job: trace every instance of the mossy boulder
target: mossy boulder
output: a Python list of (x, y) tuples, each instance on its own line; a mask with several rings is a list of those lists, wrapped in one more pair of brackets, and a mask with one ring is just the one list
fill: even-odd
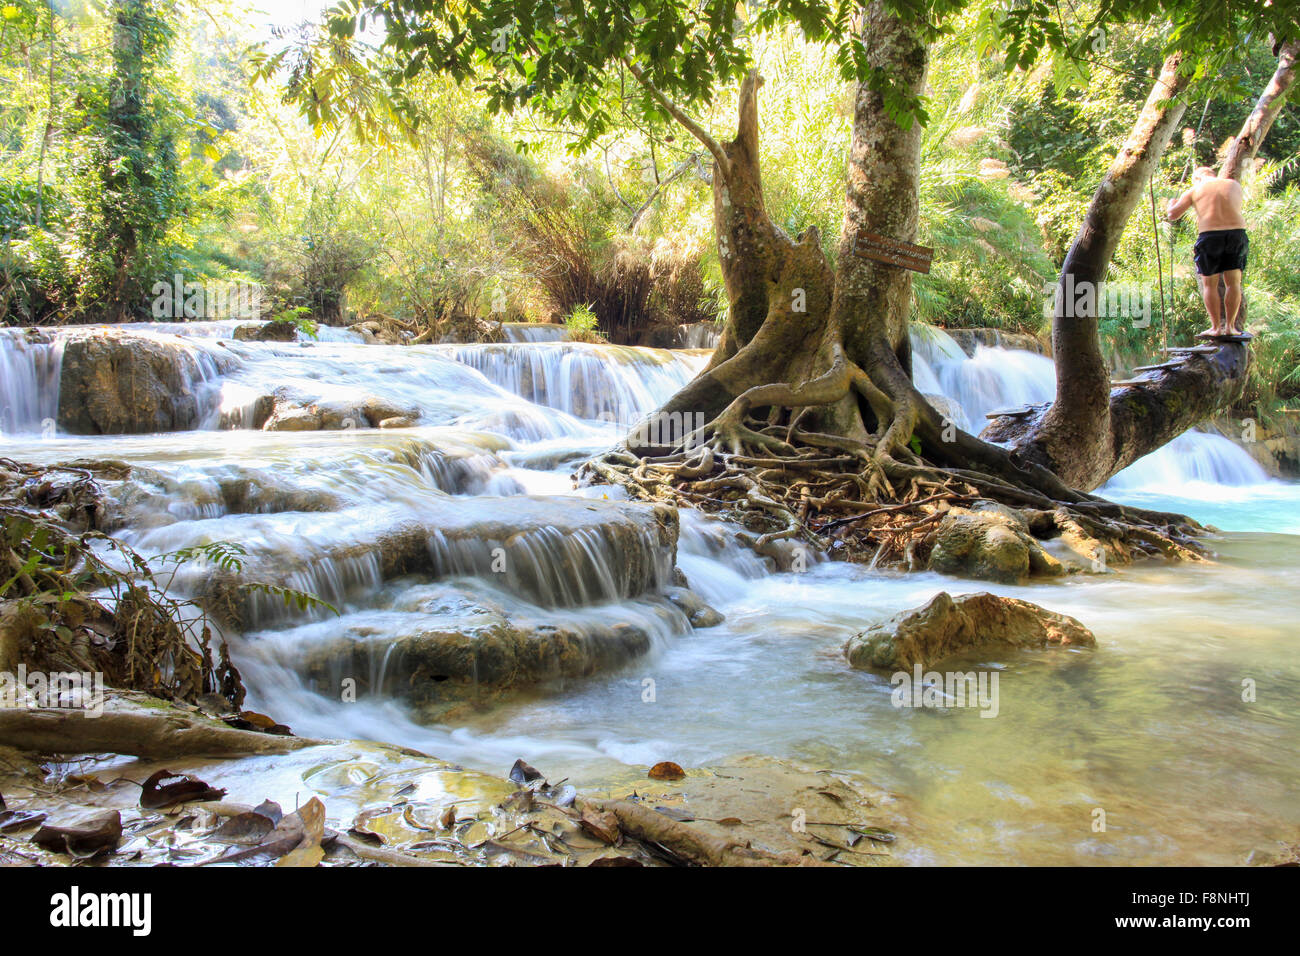
[(927, 669), (957, 655), (994, 648), (1040, 648), (1050, 646), (1095, 647), (1095, 636), (1076, 619), (1025, 601), (982, 592), (954, 598), (941, 591), (924, 606), (901, 613), (850, 638), (844, 646), (844, 654), (853, 668), (910, 671), (917, 666)]

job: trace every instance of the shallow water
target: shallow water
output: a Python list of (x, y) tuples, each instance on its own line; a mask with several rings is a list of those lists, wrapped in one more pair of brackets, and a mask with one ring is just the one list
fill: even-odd
[[(1267, 480), (1246, 454), (1219, 436), (1191, 432), (1116, 478), (1104, 492), (1120, 500), (1189, 514), (1219, 529), (1214, 563), (1172, 567), (1154, 563), (1023, 587), (996, 586), (927, 574), (901, 575), (824, 562), (801, 574), (774, 574), (714, 522), (684, 514), (677, 561), (695, 590), (727, 616), (722, 626), (693, 630), (656, 600), (573, 596), (542, 603), (473, 575), (443, 582), (380, 580), (373, 565), (335, 562), (329, 549), (363, 541), (387, 524), (460, 507), (509, 516), (525, 507), (519, 494), (600, 497), (602, 488), (573, 492), (569, 472), (695, 373), (705, 354), (549, 342), (404, 348), (331, 341), (318, 344), (236, 343), (237, 368), (216, 384), (219, 405), (231, 408), (277, 384), (322, 400), (373, 394), (417, 409), (420, 428), (292, 434), (210, 430), (159, 436), (80, 438), (7, 433), (0, 454), (21, 459), (121, 458), (156, 470), (156, 482), (139, 492), (125, 537), (149, 553), (215, 539), (324, 555), (315, 566), (339, 578), (297, 578), (301, 586), (329, 587), (344, 616), (267, 622), (240, 640), (237, 651), (256, 706), (305, 734), (374, 739), (409, 745), (477, 769), (503, 774), (517, 757), (578, 784), (612, 780), (666, 758), (691, 767), (749, 751), (858, 772), (904, 796), (915, 830), (899, 852), (913, 863), (1237, 863), (1300, 828), (1300, 656), (1295, 654), (1300, 486)], [(403, 627), (405, 609), (445, 587), (467, 590), (523, 619), (592, 627), (627, 621), (652, 632), (651, 652), (616, 673), (538, 687), (502, 705), (472, 709), (449, 726), (421, 726), (391, 698), (369, 697), (353, 704), (307, 691), (294, 668), (302, 649), (352, 627), (382, 636)], [(1015, 653), (964, 662), (961, 669), (998, 673), (997, 708), (895, 708), (888, 678), (846, 668), (840, 649), (846, 638), (879, 618), (926, 602), (938, 590), (1011, 594), (1077, 617), (1095, 632), (1098, 648)], [(918, 381), (955, 399), (968, 422), (980, 422), (988, 410), (1051, 397), (1051, 363), (1029, 353), (983, 348), (969, 360), (940, 335), (918, 342)], [(15, 370), (3, 393), (32, 431), (52, 406), (48, 367), (0, 341), (0, 368)], [(194, 329), (211, 348), (225, 330)], [(1097, 809), (1105, 811), (1106, 831), (1094, 831)]]

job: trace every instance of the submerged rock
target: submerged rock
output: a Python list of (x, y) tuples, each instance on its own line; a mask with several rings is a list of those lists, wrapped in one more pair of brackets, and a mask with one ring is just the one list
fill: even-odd
[(402, 405), (372, 394), (352, 398), (310, 402), (300, 404), (283, 395), (277, 397), (274, 411), (261, 426), (264, 431), (279, 431), (344, 430), (375, 427), (411, 427), (418, 423), (419, 409)]
[(1046, 551), (1032, 534), (1025, 518), (1013, 509), (989, 502), (983, 502), (974, 509), (955, 508), (943, 518), (935, 532), (929, 562), (930, 569), (939, 572), (1007, 583), (1017, 583), (1030, 576), (1055, 576), (1065, 573), (1062, 564)]
[(904, 612), (851, 637), (844, 647), (844, 654), (853, 668), (909, 671), (918, 666), (924, 670), (960, 653), (989, 647), (1036, 648), (1047, 646), (1095, 646), (1095, 636), (1076, 619), (1021, 600), (981, 592), (954, 598), (942, 591), (923, 607)]
[(712, 627), (724, 622), (726, 618), (723, 614), (707, 604), (696, 594), (685, 587), (669, 587), (665, 592), (665, 597), (684, 612), (694, 629)]
[(236, 360), (188, 341), (108, 330), (70, 336), (64, 348), (59, 395), (58, 426), (73, 434), (135, 434), (191, 430), (199, 426), (217, 396), (214, 388), (211, 395), (203, 394), (203, 384), (234, 366)]
[(462, 594), (423, 602), (423, 614), (405, 616), (425, 623), (405, 634), (375, 633), (368, 627), (352, 627), (336, 639), (310, 645), (299, 666), (306, 677), (321, 688), (332, 692), (350, 677), (364, 694), (400, 697), (418, 707), (426, 717), (444, 718), (451, 709), (466, 702), (487, 703), (513, 689), (554, 679), (584, 677), (619, 666), (650, 651), (650, 633), (633, 621), (563, 620), (553, 624), (513, 612), (474, 595)]
[(298, 338), (298, 326), (293, 322), (275, 320), (260, 324), (253, 323), (239, 326), (234, 329), (232, 336), (235, 340), (241, 341), (278, 342), (296, 342)]

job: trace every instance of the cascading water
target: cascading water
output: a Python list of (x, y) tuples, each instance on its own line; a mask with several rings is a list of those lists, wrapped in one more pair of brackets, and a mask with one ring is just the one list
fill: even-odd
[(489, 381), (535, 404), (557, 409), (583, 419), (608, 421), (629, 426), (655, 407), (655, 396), (669, 394), (696, 374), (705, 361), (701, 356), (673, 351), (622, 346), (590, 346), (562, 343), (541, 347), (510, 345), (475, 345), (450, 347), (449, 353), (456, 361), (480, 371)]
[(18, 330), (0, 329), (0, 436), (50, 430), (58, 414), (58, 390), (62, 364), (63, 340), (55, 336), (31, 336)]
[[(147, 555), (219, 540), (240, 543), (250, 552), (244, 578), (294, 586), (332, 602), (340, 612), (299, 611), (264, 593), (242, 598), (243, 633), (232, 634), (236, 659), (252, 690), (249, 704), (309, 735), (389, 740), (499, 774), (521, 755), (556, 779), (594, 784), (667, 758), (692, 767), (750, 751), (863, 774), (909, 796), (918, 832), (904, 858), (916, 862), (1241, 862), (1254, 847), (1295, 834), (1300, 812), (1291, 796), (1300, 784), (1300, 666), (1293, 652), (1297, 602), (1292, 569), (1300, 523), (1296, 485), (1267, 480), (1247, 454), (1223, 437), (1194, 431), (1117, 476), (1105, 493), (1189, 513), (1229, 530), (1214, 541), (1224, 560), (1191, 568), (1152, 564), (1021, 588), (823, 562), (786, 574), (735, 541), (739, 530), (696, 513), (681, 513), (674, 557), (661, 520), (609, 488), (571, 489), (574, 463), (612, 443), (700, 369), (706, 354), (553, 341), (563, 328), (509, 330), (502, 346), (368, 346), (338, 329), (299, 343), (228, 342), (235, 323), (191, 323), (137, 329), (181, 336), (224, 356), (216, 409), (196, 432), (87, 438), (35, 432), (57, 411), (62, 331), (33, 346), (15, 332), (0, 333), (0, 394), (8, 411), (0, 456), (38, 462), (115, 458), (136, 467), (130, 479), (110, 488), (117, 534)], [(1078, 617), (1098, 634), (1096, 651), (998, 656), (1000, 717), (985, 721), (977, 711), (895, 709), (887, 678), (845, 668), (840, 648), (847, 637), (886, 615), (924, 603), (938, 590), (985, 590), (1025, 598)], [(914, 342), (916, 381), (977, 432), (989, 410), (1052, 398), (1052, 363), (1032, 353), (984, 347), (968, 358), (945, 333), (919, 333)], [(220, 430), (268, 395), (349, 408), (371, 398), (411, 413), (415, 428), (287, 432)], [(726, 615), (722, 625), (692, 628), (675, 592), (674, 563), (694, 593)], [(506, 698), (493, 681), (506, 671), (534, 675), (541, 691)], [(1092, 807), (1120, 807), (1123, 824), (1102, 838), (1089, 828)], [(210, 568), (183, 568), (177, 582), (198, 592), (224, 584)], [(470, 679), (463, 701), (432, 701), (413, 689), (442, 687)], [(1240, 680), (1258, 675), (1269, 691), (1243, 706)], [(442, 654), (447, 631), (467, 636), (464, 655)], [(340, 701), (342, 680), (357, 681), (356, 702)]]
[[(942, 329), (924, 328), (912, 334), (914, 379), (920, 392), (942, 395), (955, 404), (960, 414), (954, 418), (957, 426), (976, 435), (983, 430), (990, 412), (1051, 401), (1055, 394), (1055, 372), (1052, 360), (1028, 351), (977, 345), (971, 357)], [(1248, 486), (1268, 483), (1268, 476), (1249, 454), (1224, 436), (1191, 430), (1117, 474), (1105, 488), (1106, 493), (1142, 491), (1181, 496), (1203, 485)]]

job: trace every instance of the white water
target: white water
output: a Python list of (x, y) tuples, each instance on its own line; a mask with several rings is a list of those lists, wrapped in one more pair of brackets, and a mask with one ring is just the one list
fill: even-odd
[[(123, 492), (126, 539), (152, 553), (205, 541), (239, 541), (255, 552), (260, 569), (338, 604), (342, 615), (292, 615), (261, 605), (235, 651), (258, 707), (302, 733), (390, 740), (500, 774), (521, 755), (550, 774), (580, 783), (613, 780), (664, 758), (698, 766), (747, 750), (860, 773), (907, 796), (915, 828), (902, 852), (913, 862), (1238, 862), (1300, 826), (1294, 791), (1300, 783), (1300, 667), (1294, 649), (1300, 496), (1295, 485), (1269, 481), (1244, 452), (1222, 437), (1192, 432), (1117, 476), (1106, 494), (1191, 513), (1224, 529), (1220, 563), (1195, 567), (1146, 566), (1022, 587), (993, 586), (929, 574), (898, 575), (827, 562), (799, 574), (775, 574), (717, 523), (683, 513), (677, 561), (694, 591), (727, 615), (721, 626), (695, 630), (657, 594), (621, 583), (619, 547), (587, 529), (562, 542), (546, 529), (567, 524), (603, 490), (571, 491), (570, 470), (687, 380), (706, 358), (703, 354), (545, 342), (486, 346), (385, 347), (349, 343), (230, 343), (236, 366), (216, 383), (227, 413), (279, 387), (301, 400), (342, 401), (373, 394), (415, 410), (416, 429), (281, 433), (208, 430), (157, 436), (90, 438), (38, 434), (58, 403), (50, 378), (59, 346), (26, 348), (0, 335), (4, 400), (11, 416), (0, 454), (24, 460), (123, 459), (151, 470)], [(1002, 677), (999, 719), (982, 719), (976, 710), (897, 710), (882, 676), (848, 670), (839, 651), (844, 638), (881, 617), (922, 603), (940, 589), (1014, 594), (1078, 617), (1099, 636), (1096, 651), (1005, 654), (984, 662)], [(606, 675), (557, 682), (438, 724), (420, 724), (393, 698), (391, 639), (461, 614), (465, 605), (499, 611), (521, 626), (550, 625), (586, 633), (631, 626), (649, 635), (648, 654)], [(990, 410), (1052, 397), (1051, 362), (1030, 353), (984, 348), (969, 360), (941, 333), (916, 342), (916, 377), (923, 391), (946, 394), (976, 431)], [(299, 673), (310, 653), (340, 636), (372, 645), (359, 702), (341, 703), (336, 668), (311, 692)], [(428, 526), (436, 575), (384, 577), (381, 541), (408, 525)], [(513, 579), (485, 573), (491, 535), (459, 540), (444, 529), (493, 520), (519, 532), (523, 565)], [(209, 348), (229, 332), (207, 325), (153, 330), (203, 336)], [(1109, 813), (1108, 834), (1092, 832), (1093, 810)], [(1240, 699), (1247, 678), (1259, 686), (1254, 704)], [(644, 701), (645, 679), (654, 680), (654, 703)]]
[(20, 330), (0, 329), (0, 435), (41, 431), (46, 422), (52, 423), (57, 416), (58, 384), (61, 369), (63, 344), (60, 339), (49, 342), (32, 341)]

